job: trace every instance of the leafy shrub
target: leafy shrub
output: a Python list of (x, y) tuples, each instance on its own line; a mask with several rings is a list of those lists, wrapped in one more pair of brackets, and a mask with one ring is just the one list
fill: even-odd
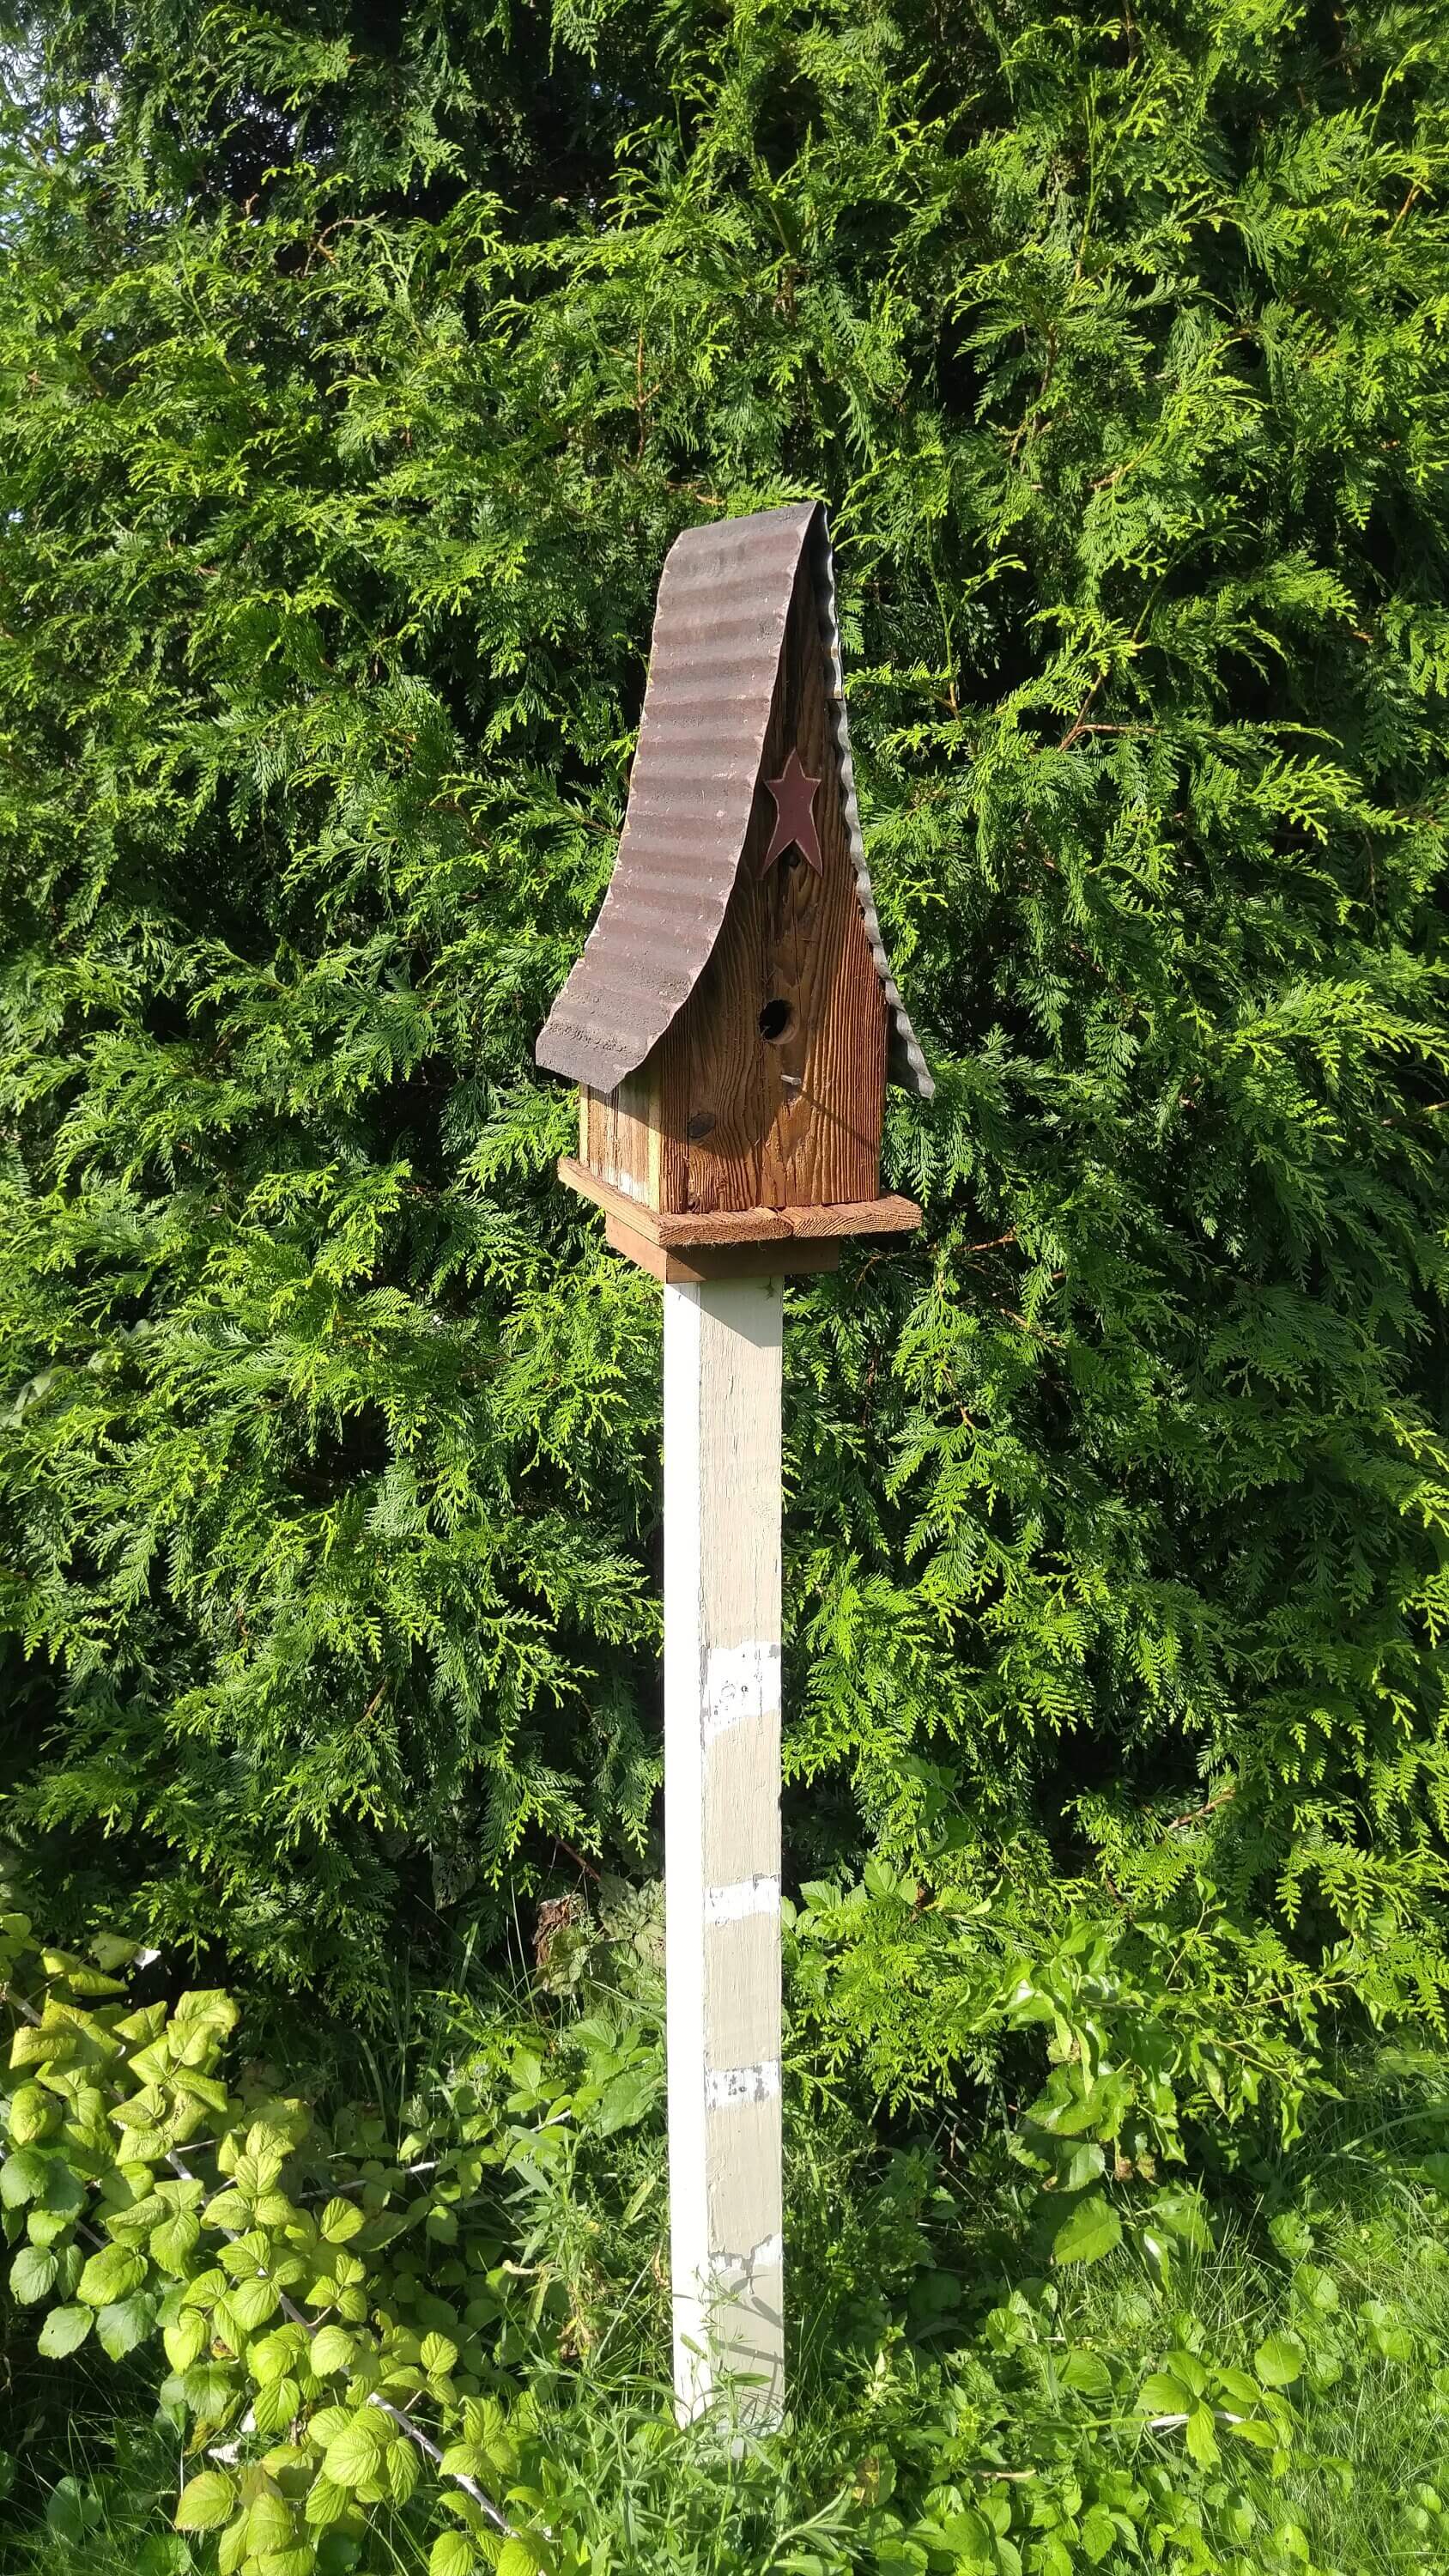
[[(323, 2576), (355, 2566), (587, 2576), (847, 2576), (1073, 2576), (1082, 2566), (1160, 2563), (1174, 2576), (1430, 2566), (1441, 2520), (1449, 2277), (1437, 2216), (1449, 2178), (1443, 2062), (1384, 2074), (1355, 2131), (1318, 2145), (1322, 2193), (1259, 2167), (1271, 2217), (1251, 2255), (1227, 2201), (1191, 2225), (1129, 2224), (1130, 2249), (1063, 2241), (1034, 2269), (1032, 2205), (1056, 2228), (1054, 2184), (978, 2140), (961, 2168), (922, 2138), (884, 2150), (840, 2086), (825, 2086), (794, 2119), (789, 2165), (794, 2410), (782, 2436), (735, 2447), (709, 2424), (681, 2433), (670, 2420), (660, 2085), (660, 1980), (646, 1905), (631, 1897), (575, 1930), (532, 1997), (451, 1997), (394, 2122), (369, 2105), (327, 2113), (231, 2055), (235, 2007), (216, 1991), (142, 2004), (87, 1960), (38, 1949), (22, 1915), (5, 1916), (2, 1960), (11, 2037), (0, 2181), (17, 2351), (30, 2328), (61, 2373), (99, 2352), (153, 2376), (166, 2455), (139, 2430), (126, 2436), (116, 2470), (89, 2481), (69, 2468), (51, 2490), (37, 2564), (161, 2576)], [(1344, 2180), (1392, 2142), (1384, 2196), (1399, 2227), (1365, 2248), (1344, 2219)], [(1165, 2197), (1139, 2176), (1103, 2186), (1114, 2203)]]

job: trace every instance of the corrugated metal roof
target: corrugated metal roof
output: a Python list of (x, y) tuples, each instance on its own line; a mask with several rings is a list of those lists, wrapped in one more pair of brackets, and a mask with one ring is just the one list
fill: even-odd
[(891, 974), (865, 862), (842, 682), (832, 551), (822, 505), (807, 503), (687, 529), (667, 555), (659, 590), (644, 708), (618, 857), (598, 918), (536, 1044), (537, 1061), (546, 1069), (609, 1093), (642, 1063), (687, 1000), (718, 938), (745, 844), (796, 574), (807, 543), (824, 648), (845, 818), (867, 935), (891, 1014), (890, 1075), (909, 1090), (930, 1098), (933, 1083)]

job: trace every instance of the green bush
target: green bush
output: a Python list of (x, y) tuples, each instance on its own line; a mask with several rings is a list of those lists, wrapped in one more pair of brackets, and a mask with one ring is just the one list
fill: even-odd
[[(9, 1822), (64, 1934), (105, 1919), (368, 2010), (385, 1961), (459, 1914), (492, 1936), (574, 1848), (637, 1867), (658, 1782), (657, 1302), (550, 1177), (571, 1106), (531, 1073), (531, 1040), (607, 881), (663, 552), (687, 522), (818, 491), (834, 511), (871, 863), (939, 1099), (892, 1113), (889, 1172), (927, 1205), (922, 1243), (794, 1291), (789, 1322), (788, 1867), (843, 1887), (875, 1855), (884, 1944), (935, 1944), (1013, 1885), (1120, 1927), (1131, 1978), (1176, 1977), (1194, 1924), (1215, 1926), (1203, 2013), (1285, 2000), (1285, 2048), (1333, 1996), (1439, 2015), (1445, 1974), (1444, 1282), (1445, 66), (1435, 10), (1224, 0), (1096, 18), (1044, 8), (560, 6), (550, 19), (445, 6), (249, 10), (35, 0), (5, 55), (0, 562), (4, 753), (3, 1339)], [(881, 2062), (995, 2065), (1010, 2033), (971, 2003), (942, 2031), (924, 1954), (890, 1976), (923, 2003)]]
[[(1057, 2227), (1061, 2187), (1039, 2186), (990, 2132), (883, 2145), (849, 2093), (790, 2069), (791, 2410), (779, 2438), (672, 2423), (668, 2352), (657, 1897), (612, 1897), (596, 1923), (576, 1916), (528, 1994), (481, 1985), (434, 1998), (394, 2035), (383, 2109), (342, 2062), (306, 2099), (249, 2053), (233, 2000), (215, 1989), (148, 2001), (89, 1959), (40, 1947), (21, 1914), (0, 1916), (8, 2072), (0, 2081), (0, 2192), (15, 2356), (36, 2340), (0, 2455), (0, 2550), (6, 2567), (47, 2576), (485, 2576), (1064, 2576), (1158, 2566), (1169, 2576), (1389, 2576), (1443, 2567), (1449, 2266), (1443, 2240), (1449, 2110), (1442, 2053), (1338, 2066), (1345, 2098), (1289, 2160), (1257, 2140), (1250, 2191), (1187, 2215), (1191, 2194), (1159, 2190), (1133, 2243)], [(94, 2395), (128, 2405), (111, 2467), (95, 2473)], [(129, 1978), (124, 1943), (97, 1946)]]

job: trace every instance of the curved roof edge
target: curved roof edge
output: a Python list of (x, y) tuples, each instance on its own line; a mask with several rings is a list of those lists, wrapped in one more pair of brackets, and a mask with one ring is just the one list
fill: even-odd
[(715, 945), (743, 855), (798, 564), (806, 544), (829, 675), (828, 691), (848, 836), (867, 936), (891, 1015), (890, 1078), (926, 1098), (935, 1088), (891, 973), (865, 862), (843, 690), (832, 553), (823, 505), (806, 503), (686, 529), (670, 548), (661, 577), (641, 724), (618, 855), (599, 915), (535, 1045), (540, 1067), (608, 1093), (644, 1062), (688, 998)]
[(829, 669), (829, 704), (839, 763), (842, 805), (866, 935), (891, 1016), (888, 1074), (897, 1085), (927, 1100), (934, 1096), (935, 1085), (894, 978), (879, 921), (866, 860), (854, 775), (844, 685), (834, 574), (834, 561), (826, 514), (822, 506), (810, 532), (816, 602)]

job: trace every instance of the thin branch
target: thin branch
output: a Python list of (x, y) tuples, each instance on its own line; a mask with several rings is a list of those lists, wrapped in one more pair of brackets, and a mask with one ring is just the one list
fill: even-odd
[(556, 1846), (596, 1885), (603, 1885), (603, 1876), (597, 1867), (561, 1835), (555, 1834), (552, 1838)]
[(1108, 670), (1104, 667), (1089, 688), (1073, 723), (1057, 745), (1058, 752), (1068, 751), (1086, 728), (1086, 720), (1090, 707), (1108, 676)]
[(1165, 1828), (1169, 1832), (1176, 1832), (1202, 1821), (1235, 1798), (1238, 1789), (1234, 1786), (1221, 1792), (1199, 1808), (1177, 1817)]

